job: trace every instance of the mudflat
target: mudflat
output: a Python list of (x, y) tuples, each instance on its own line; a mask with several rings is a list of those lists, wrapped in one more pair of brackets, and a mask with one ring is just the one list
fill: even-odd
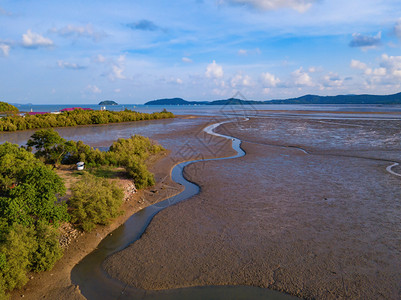
[(237, 159), (205, 162), (188, 166), (185, 170), (186, 178), (201, 185), (201, 193), (183, 202), (168, 208), (156, 215), (142, 238), (124, 250), (109, 257), (102, 266), (110, 276), (138, 288), (156, 290), (195, 286), (220, 285), (251, 285), (283, 291), (304, 298), (332, 299), (339, 298), (366, 299), (399, 299), (401, 295), (401, 177), (390, 174), (386, 169), (393, 161), (400, 161), (400, 144), (399, 121), (338, 120), (332, 121), (269, 119), (254, 118), (247, 122), (230, 123), (219, 127), (217, 131), (243, 139), (246, 156)]
[[(45, 272), (29, 274), (30, 280), (24, 287), (11, 293), (11, 299), (63, 299), (67, 300), (74, 299), (86, 299), (82, 296), (79, 287), (71, 283), (71, 271), (76, 264), (96, 248), (103, 239), (121, 225), (133, 214), (145, 207), (163, 200), (181, 191), (183, 187), (171, 181), (170, 173), (173, 166), (182, 161), (200, 158), (223, 156), (228, 156), (234, 152), (231, 147), (231, 143), (224, 139), (215, 137), (206, 139), (202, 129), (217, 119), (208, 117), (202, 117), (194, 119), (187, 117), (181, 117), (173, 120), (163, 121), (144, 121), (145, 125), (162, 124), (167, 123), (164, 128), (157, 127), (152, 132), (138, 130), (137, 124), (133, 123), (92, 126), (85, 126), (74, 128), (67, 128), (59, 134), (68, 139), (79, 139), (93, 146), (108, 147), (118, 137), (127, 137), (137, 133), (143, 134), (147, 132), (147, 136), (159, 141), (167, 148), (171, 150), (162, 157), (156, 157), (157, 161), (150, 162), (150, 170), (154, 173), (157, 184), (153, 187), (139, 192), (123, 205), (124, 214), (116, 219), (108, 226), (99, 226), (89, 233), (82, 233), (74, 240), (64, 252), (64, 256), (57, 262), (52, 270)], [(13, 134), (9, 134), (5, 137), (1, 136), (6, 141), (12, 141), (16, 143), (24, 144), (33, 132), (17, 132)], [(93, 135), (100, 136), (100, 139), (94, 139)]]

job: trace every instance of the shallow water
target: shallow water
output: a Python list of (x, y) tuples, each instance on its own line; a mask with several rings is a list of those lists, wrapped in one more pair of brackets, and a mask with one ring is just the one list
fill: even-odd
[[(184, 126), (187, 127), (197, 126), (203, 122), (203, 119), (184, 119), (177, 118), (173, 119), (169, 119), (121, 123), (102, 125), (93, 125), (72, 127), (60, 128), (54, 128), (64, 139), (78, 141), (80, 140), (93, 147), (108, 147), (119, 138), (128, 138), (135, 134), (145, 136), (151, 138), (156, 135), (164, 133), (172, 133), (178, 130)], [(27, 141), (36, 130), (25, 130), (27, 131), (4, 132), (0, 132), (0, 144), (6, 142), (14, 143), (20, 145), (25, 145)], [(172, 146), (171, 141), (162, 145), (168, 147)]]
[(298, 119), (281, 121), (283, 120), (276, 118), (261, 122), (254, 118), (250, 122), (231, 124), (227, 126), (226, 130), (235, 130), (244, 140), (261, 140), (273, 143), (279, 143), (285, 145), (304, 145), (310, 149), (322, 151), (332, 150), (345, 151), (360, 151), (371, 150), (387, 152), (391, 151), (395, 152), (399, 152), (401, 141), (401, 120), (324, 120)]
[[(125, 104), (127, 105), (107, 106), (106, 109), (114, 111), (120, 111), (127, 109), (148, 113), (159, 112), (165, 108), (177, 115), (227, 115), (232, 114), (263, 115), (271, 115), (267, 111), (281, 111), (285, 110), (292, 111), (317, 111), (323, 118), (327, 115), (326, 111), (339, 112), (371, 112), (380, 113), (396, 112), (401, 113), (401, 105), (284, 105), (210, 105), (195, 105), (191, 106), (169, 105), (160, 105), (155, 106), (131, 104)], [(80, 104), (78, 105), (21, 105), (17, 106), (20, 111), (49, 112), (56, 111), (68, 107), (87, 107), (98, 111), (102, 106), (90, 104)], [(280, 112), (281, 115), (291, 115), (291, 113)]]

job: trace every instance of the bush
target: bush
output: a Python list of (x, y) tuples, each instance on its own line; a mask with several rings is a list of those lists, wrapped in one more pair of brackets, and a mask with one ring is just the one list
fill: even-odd
[(10, 291), (16, 288), (22, 287), (27, 281), (26, 273), (29, 271), (30, 257), (37, 247), (37, 243), (34, 236), (34, 231), (33, 227), (25, 227), (20, 224), (14, 224), (9, 230), (8, 234), (2, 238), (5, 240), (0, 244), (0, 251), (2, 258), (0, 268), (0, 273), (3, 280), (4, 287), (6, 291)]
[(0, 112), (19, 112), (18, 108), (17, 108), (14, 106), (5, 102), (0, 101)]
[(0, 299), (5, 298), (5, 292), (22, 287), (27, 281), (27, 274), (30, 270), (38, 272), (51, 269), (57, 260), (63, 255), (59, 243), (59, 234), (57, 230), (51, 226), (40, 221), (36, 226), (26, 226), (16, 223), (6, 228), (3, 223), (1, 232), (0, 251)]
[(0, 300), (5, 299), (3, 300), (8, 300), (10, 298), (9, 295), (6, 294), (6, 292), (4, 280), (2, 277), (1, 272), (0, 271)]
[(86, 231), (90, 231), (94, 228), (96, 224), (105, 225), (109, 224), (111, 219), (117, 217), (121, 213), (120, 208), (122, 204), (123, 191), (113, 183), (103, 178), (98, 178), (92, 175), (85, 173), (80, 181), (77, 182), (72, 188), (72, 196), (69, 201), (70, 210), (71, 217), (71, 221)]
[(55, 228), (46, 224), (42, 222), (39, 222), (36, 227), (36, 232), (35, 236), (37, 244), (37, 249), (33, 252), (32, 257), (30, 263), (30, 269), (37, 272), (44, 271), (52, 269), (54, 265), (62, 256), (62, 250), (59, 243), (59, 238), (60, 234)]
[(154, 175), (150, 172), (148, 170), (144, 163), (139, 162), (134, 160), (130, 160), (132, 161), (129, 161), (126, 167), (125, 167), (130, 177), (134, 179), (135, 185), (138, 189), (145, 188), (149, 186), (151, 186), (155, 184)]

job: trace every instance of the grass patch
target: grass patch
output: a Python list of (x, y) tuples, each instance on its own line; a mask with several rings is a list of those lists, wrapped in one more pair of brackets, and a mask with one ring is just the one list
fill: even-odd
[(98, 168), (89, 168), (88, 171), (91, 174), (97, 177), (110, 179), (121, 178), (128, 178), (128, 175), (124, 168), (108, 167), (100, 167)]

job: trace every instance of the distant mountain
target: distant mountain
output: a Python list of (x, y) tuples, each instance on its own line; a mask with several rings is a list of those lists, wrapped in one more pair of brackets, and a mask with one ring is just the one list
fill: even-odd
[(103, 101), (99, 102), (98, 106), (99, 105), (117, 105), (119, 104), (114, 101), (110, 100), (107, 100)]
[(208, 102), (204, 101), (187, 101), (181, 98), (170, 98), (168, 99), (163, 99), (153, 100), (145, 103), (145, 105), (201, 105), (208, 104)]
[(360, 95), (345, 95), (329, 96), (307, 95), (296, 98), (287, 99), (283, 100), (274, 100), (264, 101), (264, 104), (401, 104), (401, 92), (396, 94), (388, 95), (370, 95), (366, 94)]
[(246, 105), (253, 104), (251, 105), (258, 104), (265, 104), (265, 103), (261, 101), (249, 100), (244, 100), (233, 98), (228, 98), (230, 99), (222, 100), (217, 100), (210, 102), (206, 103), (209, 105)]
[(233, 98), (223, 100), (205, 101), (188, 101), (181, 98), (161, 99), (147, 102), (145, 105), (245, 105), (276, 104), (317, 104), (321, 105), (328, 104), (401, 104), (401, 93), (390, 95), (370, 95), (366, 94), (362, 95), (348, 95), (328, 96), (306, 95), (296, 98), (277, 100), (260, 101), (248, 100), (244, 100)]

